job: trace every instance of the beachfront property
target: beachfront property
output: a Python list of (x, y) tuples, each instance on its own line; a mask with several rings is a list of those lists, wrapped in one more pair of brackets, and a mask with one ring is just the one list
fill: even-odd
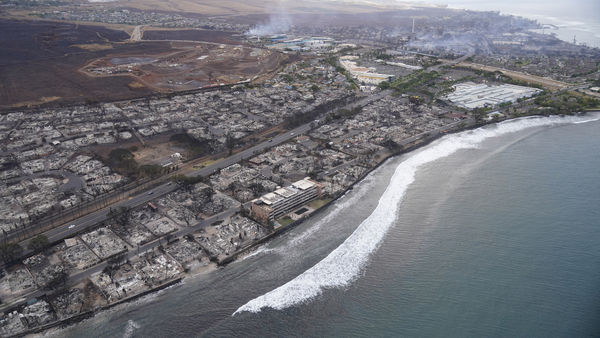
[(280, 188), (270, 193), (264, 195), (252, 201), (251, 210), (251, 214), (253, 218), (261, 222), (266, 223), (280, 217), (309, 202), (321, 196), (323, 185), (307, 177), (298, 181), (287, 187)]
[(454, 92), (446, 96), (445, 98), (458, 106), (470, 109), (479, 108), (489, 106), (495, 106), (502, 103), (508, 102), (515, 103), (519, 98), (530, 97), (542, 91), (541, 89), (507, 84), (492, 86), (485, 84), (479, 84), (471, 82), (466, 82), (453, 86)]

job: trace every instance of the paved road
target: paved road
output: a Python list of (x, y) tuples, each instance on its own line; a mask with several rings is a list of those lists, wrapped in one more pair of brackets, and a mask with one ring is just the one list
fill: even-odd
[[(284, 143), (297, 136), (306, 133), (312, 129), (313, 121), (311, 121), (252, 147), (236, 153), (220, 161), (200, 169), (192, 171), (187, 173), (188, 176), (199, 176), (206, 177), (222, 169), (246, 159), (250, 158), (274, 146)], [(44, 235), (52, 242), (59, 241), (65, 238), (71, 237), (78, 233), (103, 221), (106, 219), (110, 209), (105, 208), (97, 211), (44, 232)], [(177, 185), (168, 181), (152, 189), (111, 205), (111, 208), (127, 207), (132, 208), (145, 204), (154, 199), (171, 192), (177, 189)], [(388, 90), (367, 96), (353, 103), (348, 104), (343, 107), (338, 107), (332, 110), (345, 108), (350, 109), (368, 104), (387, 95), (391, 92)], [(19, 242), (23, 248), (27, 248), (29, 243), (29, 239)], [(24, 255), (30, 254), (31, 250), (25, 249)]]
[[(172, 233), (174, 238), (178, 238), (200, 230), (219, 220), (223, 220), (240, 211), (239, 207), (232, 208), (213, 216), (200, 221), (192, 226), (183, 228), (177, 231)], [(108, 265), (107, 261), (103, 261), (91, 267), (90, 267), (85, 270), (69, 276), (69, 277), (65, 285), (70, 287), (75, 285), (85, 279), (90, 277), (95, 274), (100, 272)], [(123, 260), (131, 259), (140, 254), (153, 250), (159, 246), (167, 242), (163, 239), (159, 238), (138, 247), (130, 248)], [(7, 303), (5, 307), (13, 307), (19, 304), (24, 304), (28, 300), (35, 298), (39, 298), (44, 295), (50, 293), (50, 291), (42, 290), (38, 289), (28, 294), (19, 297), (21, 300), (14, 303)], [(2, 307), (0, 307), (0, 311), (2, 311)]]
[[(305, 133), (311, 129), (310, 123), (301, 126), (287, 132), (274, 137), (270, 140), (234, 154), (221, 161), (200, 169), (192, 171), (189, 176), (208, 176), (219, 170), (241, 161), (252, 157), (268, 148), (281, 144), (300, 134)], [(106, 219), (110, 209), (106, 208), (82, 217), (47, 231), (43, 233), (51, 242), (58, 241), (72, 236)], [(111, 208), (127, 207), (132, 208), (145, 204), (152, 200), (176, 190), (178, 186), (172, 182), (167, 182), (149, 190), (112, 205)], [(29, 240), (25, 240), (20, 243), (23, 248), (28, 247)], [(24, 255), (31, 252), (26, 249)]]

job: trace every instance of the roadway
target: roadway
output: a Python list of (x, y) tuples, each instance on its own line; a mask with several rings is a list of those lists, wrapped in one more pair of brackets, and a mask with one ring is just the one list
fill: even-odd
[[(48, 238), (50, 242), (56, 242), (73, 236), (107, 219), (108, 214), (111, 208), (117, 209), (123, 207), (134, 208), (145, 204), (159, 197), (174, 191), (178, 188), (178, 185), (170, 182), (166, 182), (146, 191), (116, 203), (107, 208), (102, 209), (84, 216), (75, 220), (56, 227), (43, 233)], [(286, 142), (298, 135), (308, 132), (311, 128), (311, 122), (300, 126), (282, 134), (276, 136), (269, 140), (249, 148), (236, 153), (220, 161), (189, 173), (188, 176), (199, 176), (206, 177), (211, 175), (219, 170), (254, 156), (269, 148)], [(24, 256), (32, 252), (28, 249), (29, 238), (19, 243), (24, 249)]]
[[(212, 224), (217, 221), (224, 220), (240, 211), (240, 207), (235, 207), (203, 220), (190, 227), (186, 227), (172, 233), (173, 238), (179, 238), (200, 230)], [(97, 264), (77, 273), (68, 276), (65, 286), (70, 287), (74, 286), (83, 280), (105, 269), (109, 263), (105, 260)], [(140, 254), (153, 250), (163, 244), (167, 244), (165, 240), (161, 240), (161, 237), (157, 239), (140, 246), (134, 247), (128, 247), (128, 251), (124, 256), (122, 260), (124, 261), (132, 259)], [(4, 306), (0, 306), (0, 312), (7, 308), (11, 308), (20, 304), (24, 304), (28, 299), (38, 298), (53, 292), (50, 290), (46, 290), (40, 288), (25, 295), (21, 295), (17, 301), (10, 303), (5, 302)]]
[[(71, 237), (107, 219), (108, 214), (111, 208), (117, 209), (121, 207), (134, 208), (145, 204), (159, 197), (174, 191), (178, 188), (177, 184), (167, 182), (129, 198), (113, 204), (110, 206), (84, 216), (54, 228), (43, 233), (51, 242), (57, 242), (63, 239)], [(188, 172), (187, 175), (196, 177), (198, 176), (207, 177), (220, 170), (246, 159), (253, 157), (269, 148), (282, 144), (299, 135), (304, 134), (311, 130), (314, 121), (311, 121), (249, 148), (239, 151), (220, 161), (199, 169)], [(332, 110), (345, 109), (352, 109), (357, 107), (366, 105), (383, 97), (389, 94), (392, 91), (387, 90), (367, 96), (355, 102), (334, 109)], [(27, 255), (32, 252), (28, 249), (29, 239), (19, 242), (24, 249), (23, 255)]]

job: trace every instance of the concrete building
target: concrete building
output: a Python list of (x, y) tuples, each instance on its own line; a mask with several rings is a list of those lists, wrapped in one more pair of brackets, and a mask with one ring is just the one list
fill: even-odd
[(322, 192), (322, 185), (307, 177), (292, 184), (291, 186), (280, 188), (274, 191), (252, 201), (251, 210), (251, 215), (257, 220), (266, 223), (282, 216), (307, 203), (316, 198), (321, 196)]

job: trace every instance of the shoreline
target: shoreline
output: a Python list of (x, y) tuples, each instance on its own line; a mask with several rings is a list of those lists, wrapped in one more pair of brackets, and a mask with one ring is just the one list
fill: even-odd
[[(516, 117), (506, 118), (499, 120), (484, 121), (476, 122), (470, 125), (460, 126), (460, 123), (454, 128), (443, 133), (436, 133), (435, 135), (427, 137), (431, 132), (425, 132), (425, 137), (414, 140), (402, 149), (391, 152), (385, 156), (374, 166), (368, 169), (351, 184), (335, 196), (328, 202), (316, 209), (310, 214), (276, 230), (272, 233), (260, 239), (233, 253), (224, 259), (217, 262), (217, 267), (223, 267), (248, 254), (255, 248), (267, 242), (271, 239), (286, 233), (315, 215), (322, 212), (361, 182), (370, 174), (392, 158), (412, 152), (428, 145), (444, 136), (458, 133), (479, 128), (487, 125), (491, 125), (511, 120), (522, 118), (543, 117), (547, 117), (547, 115), (530, 115)], [(572, 114), (575, 115), (580, 115), (584, 116), (590, 113), (600, 113), (600, 108)], [(468, 120), (463, 120), (459, 122), (465, 122)], [(560, 116), (570, 116), (568, 115), (557, 115)]]
[[(54, 328), (63, 329), (67, 327), (78, 323), (90, 318), (103, 311), (132, 301), (180, 283), (187, 278), (199, 276), (226, 266), (239, 258), (244, 257), (249, 254), (256, 248), (266, 243), (272, 239), (284, 234), (315, 215), (325, 211), (328, 207), (342, 197), (356, 185), (361, 182), (371, 173), (392, 158), (412, 152), (430, 144), (444, 136), (478, 128), (488, 125), (524, 117), (513, 117), (495, 121), (471, 121), (465, 125), (461, 123), (456, 123), (442, 132), (424, 132), (421, 137), (414, 139), (404, 145), (399, 149), (395, 151), (390, 151), (375, 165), (367, 170), (356, 179), (353, 183), (337, 194), (328, 202), (315, 210), (310, 214), (288, 225), (282, 227), (233, 253), (225, 258), (196, 271), (185, 272), (180, 276), (155, 287), (92, 310), (34, 328), (25, 331), (8, 337), (21, 337), (32, 334), (40, 333)], [(588, 115), (588, 113), (600, 112), (600, 110), (593, 110), (580, 113), (583, 115)], [(544, 115), (533, 115), (527, 117), (544, 117)], [(466, 122), (469, 120), (463, 120), (462, 122)]]
[(309, 219), (315, 215), (322, 212), (361, 182), (370, 174), (390, 159), (413, 151), (423, 147), (440, 138), (447, 135), (477, 128), (489, 124), (497, 123), (492, 121), (491, 123), (475, 124), (470, 126), (460, 127), (456, 130), (449, 131), (446, 133), (439, 133), (433, 136), (418, 139), (412, 142), (408, 146), (396, 151), (389, 153), (385, 156), (374, 166), (368, 169), (362, 174), (350, 185), (335, 196), (328, 202), (316, 209), (310, 214), (276, 230), (272, 233), (231, 254), (231, 255), (217, 263), (217, 266), (223, 267), (233, 262), (239, 257), (243, 257), (253, 249), (270, 240), (291, 230)]

